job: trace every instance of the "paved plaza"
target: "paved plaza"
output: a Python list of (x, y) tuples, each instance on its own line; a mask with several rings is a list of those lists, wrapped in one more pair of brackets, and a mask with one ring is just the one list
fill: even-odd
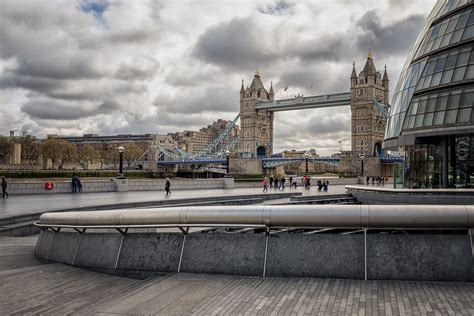
[(173, 274), (140, 280), (108, 275), (59, 264), (42, 264), (35, 259), (33, 253), (37, 236), (25, 237), (0, 237), (0, 307), (0, 315), (23, 314), (95, 314), (99, 315), (120, 314), (161, 314), (170, 315), (193, 314), (200, 315), (219, 314), (300, 315), (320, 314), (327, 315), (474, 315), (474, 283), (380, 281), (344, 280), (304, 278), (267, 278), (217, 275)]
[(300, 186), (293, 190), (288, 188), (283, 191), (271, 190), (267, 193), (263, 193), (261, 188), (210, 189), (202, 190), (172, 190), (171, 196), (166, 196), (164, 191), (142, 191), (120, 192), (89, 193), (71, 194), (49, 194), (27, 195), (12, 195), (7, 199), (0, 199), (0, 218), (26, 214), (79, 207), (109, 204), (110, 205), (133, 202), (140, 202), (168, 200), (176, 200), (193, 198), (229, 196), (246, 195), (265, 194), (281, 192), (301, 192), (305, 195), (321, 195), (340, 194), (346, 191), (344, 185), (335, 185), (329, 187), (328, 192), (318, 192), (314, 186), (309, 191)]

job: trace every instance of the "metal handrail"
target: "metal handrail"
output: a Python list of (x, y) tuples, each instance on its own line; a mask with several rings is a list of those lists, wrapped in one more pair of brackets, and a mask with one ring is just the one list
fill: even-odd
[(133, 209), (102, 211), (78, 212), (55, 212), (42, 214), (37, 225), (54, 226), (60, 225), (81, 226), (111, 226), (123, 227), (137, 225), (160, 225), (209, 227), (213, 225), (250, 227), (254, 226), (277, 227), (296, 227), (307, 228), (312, 227), (379, 228), (474, 228), (474, 205), (253, 205), (249, 206), (216, 206), (176, 207), (139, 210)]

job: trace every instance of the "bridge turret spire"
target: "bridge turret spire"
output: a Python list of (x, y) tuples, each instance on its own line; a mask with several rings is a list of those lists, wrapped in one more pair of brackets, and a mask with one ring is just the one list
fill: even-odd
[(369, 49), (369, 51), (366, 63), (364, 67), (363, 71), (367, 77), (371, 76), (375, 77), (377, 73), (377, 71), (373, 61), (373, 56), (371, 51)]
[(353, 65), (351, 77), (350, 79), (357, 79), (357, 75), (355, 67), (355, 62), (353, 62)]
[(242, 80), (240, 92), (241, 93), (245, 93), (244, 82), (243, 78)]

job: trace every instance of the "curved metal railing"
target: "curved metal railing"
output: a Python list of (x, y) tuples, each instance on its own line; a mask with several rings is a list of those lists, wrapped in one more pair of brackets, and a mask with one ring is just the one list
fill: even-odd
[(215, 206), (144, 209), (138, 210), (134, 209), (82, 212), (54, 212), (42, 214), (39, 221), (34, 224), (40, 227), (101, 228), (167, 227), (258, 227), (277, 228), (286, 227), (309, 228), (342, 228), (373, 229), (398, 228), (439, 229), (469, 229), (474, 228), (474, 205), (323, 205), (273, 205), (253, 206)]

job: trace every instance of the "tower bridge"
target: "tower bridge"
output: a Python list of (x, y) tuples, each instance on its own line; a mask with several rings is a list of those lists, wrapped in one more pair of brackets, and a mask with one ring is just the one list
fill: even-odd
[[(382, 150), (386, 121), (390, 111), (389, 101), (389, 82), (386, 66), (383, 75), (376, 69), (371, 52), (369, 52), (364, 68), (357, 74), (354, 62), (350, 79), (350, 92), (309, 96), (298, 95), (293, 98), (276, 100), (272, 82), (268, 91), (264, 86), (260, 74), (257, 69), (250, 86), (245, 87), (243, 79), (240, 90), (240, 109), (238, 114), (225, 131), (212, 142), (202, 152), (190, 154), (177, 147), (173, 154), (162, 148), (158, 164), (165, 165), (196, 163), (213, 163), (226, 161), (226, 152), (239, 159), (258, 159), (263, 168), (270, 168), (287, 163), (295, 162), (290, 159), (271, 158), (274, 151), (273, 141), (274, 119), (274, 112), (349, 106), (351, 113), (351, 152), (353, 156), (376, 157), (383, 157)], [(224, 138), (229, 137), (229, 132), (240, 118), (240, 134), (231, 141), (226, 141), (227, 147), (219, 146)], [(318, 162), (335, 164), (339, 162), (340, 158), (328, 158), (323, 157), (310, 159)], [(393, 162), (393, 159), (383, 159), (387, 162)]]

